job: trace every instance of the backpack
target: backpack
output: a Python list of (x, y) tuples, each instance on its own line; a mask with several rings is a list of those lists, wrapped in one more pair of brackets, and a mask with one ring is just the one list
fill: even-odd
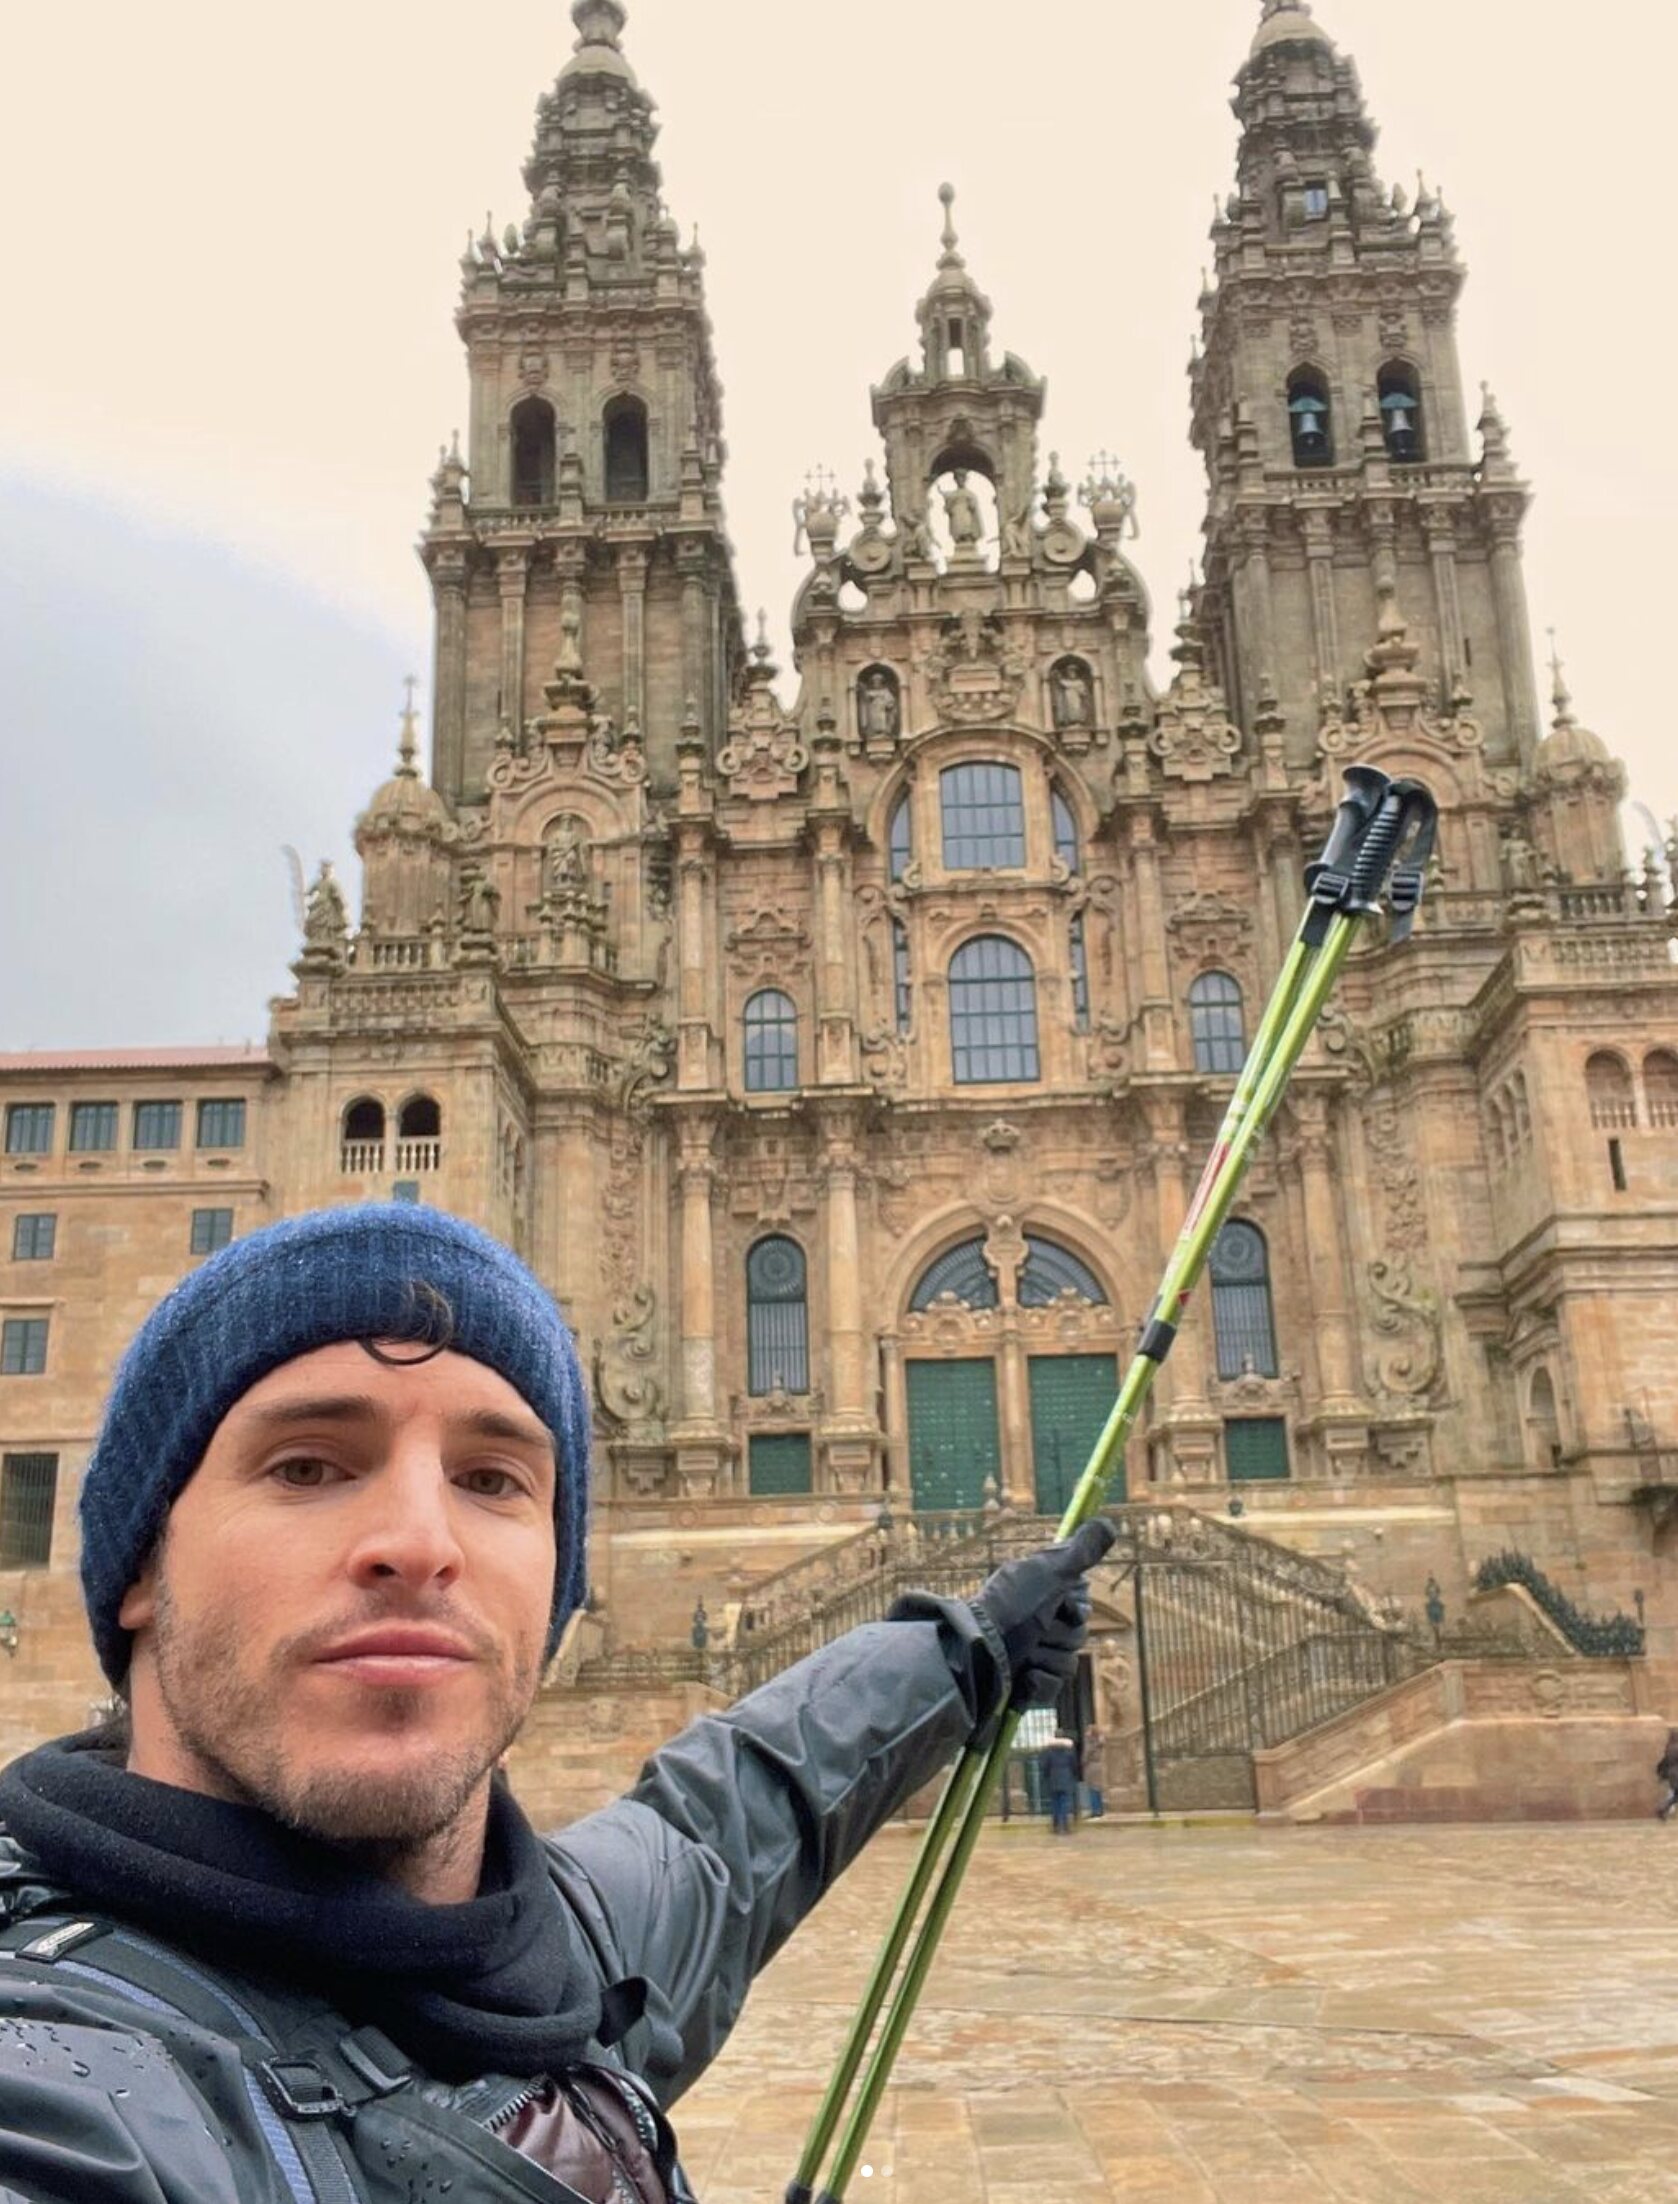
[[(112, 1997), (131, 2008), (133, 2031), (159, 2040), (183, 2074), (204, 2073), (204, 2034), (237, 2053), (246, 2100), (280, 2194), (299, 2204), (405, 2204), (413, 2189), (404, 2167), (428, 2164), (474, 2200), (546, 2200), (546, 2204), (694, 2204), (664, 2115), (639, 2079), (618, 2066), (584, 2061), (552, 2077), (485, 2076), (458, 2087), (421, 2075), (402, 2051), (374, 2026), (355, 2027), (317, 1998), (223, 1972), (121, 1923), (74, 1906), (73, 1894), (52, 1886), (14, 1846), (0, 1847), (0, 1999), (6, 1978), (51, 1982), (71, 1996), (84, 1991), (102, 2019)], [(540, 2129), (544, 2158), (526, 2156), (505, 2139)]]

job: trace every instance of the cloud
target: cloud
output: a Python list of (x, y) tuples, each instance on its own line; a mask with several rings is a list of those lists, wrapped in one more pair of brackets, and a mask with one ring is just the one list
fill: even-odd
[(8, 757), (0, 920), (11, 951), (0, 966), (0, 1048), (161, 1045), (261, 1037), (269, 994), (287, 989), (296, 940), (281, 844), (333, 858), (352, 880), (351, 822), (393, 760), (402, 682), (424, 642), (348, 612), (209, 536), (163, 530), (131, 511), (28, 478), (0, 476), (0, 744)]

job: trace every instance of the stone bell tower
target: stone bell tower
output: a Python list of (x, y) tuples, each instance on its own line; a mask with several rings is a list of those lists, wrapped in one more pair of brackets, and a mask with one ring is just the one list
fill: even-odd
[(1305, 0), (1265, 0), (1262, 21), (1236, 80), (1237, 183), (1212, 227), (1215, 273), (1201, 294), (1202, 338), (1192, 358), (1193, 436), (1209, 472), (1203, 613), (1223, 682), (1249, 734), (1262, 702), (1278, 704), (1288, 720), (1290, 764), (1308, 764), (1316, 726), (1360, 674), (1369, 639), (1396, 604), (1419, 651), (1420, 672), (1435, 708), (1448, 713), (1472, 697), (1488, 763), (1530, 766), (1540, 732), (1518, 535), (1528, 496), (1509, 459), (1503, 424), (1488, 396), (1479, 425), (1483, 449), (1471, 452), (1457, 351), (1454, 311), (1465, 275), (1442, 198), (1419, 181), (1415, 199), (1378, 181), (1371, 157), (1376, 138), (1352, 61), (1338, 54)]
[(676, 731), (686, 718), (714, 746), (742, 645), (720, 500), (721, 406), (697, 244), (684, 250), (661, 195), (652, 104), (621, 50), (622, 0), (574, 0), (577, 48), (538, 108), (535, 142), (523, 176), (532, 198), (525, 224), (468, 241), (457, 324), (467, 349), (471, 385), (468, 448), (443, 455), (422, 550), (437, 604), (433, 781), (450, 805), (481, 800), (497, 743), (519, 745), (558, 662), (587, 675), (602, 713), (645, 747), (652, 788), (674, 788)]

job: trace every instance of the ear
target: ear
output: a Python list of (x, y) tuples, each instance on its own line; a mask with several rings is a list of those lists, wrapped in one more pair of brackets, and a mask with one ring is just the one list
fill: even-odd
[(156, 1556), (155, 1549), (143, 1565), (137, 1578), (124, 1595), (118, 1613), (118, 1620), (122, 1627), (132, 1633), (150, 1626), (156, 1615)]

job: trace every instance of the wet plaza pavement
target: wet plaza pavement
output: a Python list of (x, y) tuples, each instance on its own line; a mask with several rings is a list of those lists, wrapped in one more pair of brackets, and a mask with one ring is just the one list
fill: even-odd
[[(1020, 1823), (983, 1840), (848, 2204), (1212, 2204), (1212, 2200), (1325, 2199), (1370, 2204), (1678, 2201), (1678, 1987), (1671, 1961), (1678, 1910), (1678, 1826), (1630, 1824), (1310, 1830), (1086, 1824), (1071, 1841)], [(912, 1841), (895, 1829), (882, 1836), (767, 1971), (724, 2055), (678, 2110), (678, 2125), (701, 2204), (778, 2204), (910, 1860)]]

